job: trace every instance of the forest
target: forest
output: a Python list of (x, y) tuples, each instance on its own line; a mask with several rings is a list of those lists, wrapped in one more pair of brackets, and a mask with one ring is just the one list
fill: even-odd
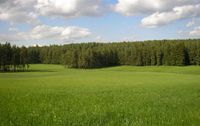
[(200, 65), (200, 39), (189, 39), (187, 40), (159, 40), (140, 42), (130, 42), (108, 43), (85, 43), (77, 44), (55, 45), (46, 46), (38, 47), (40, 46), (30, 47), (18, 47), (15, 45), (11, 45), (10, 43), (0, 44), (0, 71), (23, 71), (27, 70), (30, 64), (62, 64), (66, 67), (73, 68), (82, 68), (86, 69), (91, 68), (98, 68), (105, 67), (122, 65), (143, 66), (177, 66), (196, 65)]
[(4, 71), (2, 72), (9, 71), (24, 71), (28, 69), (30, 61), (29, 63), (29, 60), (28, 49), (25, 47), (18, 47), (15, 45), (11, 46), (10, 42), (5, 44), (0, 44), (0, 71)]

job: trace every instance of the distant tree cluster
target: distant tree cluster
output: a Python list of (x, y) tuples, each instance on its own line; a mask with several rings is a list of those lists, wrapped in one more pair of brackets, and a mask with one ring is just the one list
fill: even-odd
[(0, 44), (0, 71), (14, 71), (25, 70), (28, 68), (28, 64), (35, 64), (39, 63), (46, 64), (62, 64), (67, 67), (74, 68), (97, 68), (113, 66), (122, 65), (145, 66), (177, 66), (196, 65), (200, 65), (200, 40), (196, 39), (190, 40), (164, 40), (156, 41), (134, 42), (108, 43), (91, 43), (73, 44), (63, 45), (61, 46), (55, 45), (39, 47), (20, 47), (12, 46), (8, 43), (4, 44)]
[(0, 71), (6, 72), (4, 71), (24, 71), (28, 69), (28, 52), (27, 48), (23, 47), (20, 48), (15, 46), (12, 46), (8, 43), (4, 44), (0, 44)]
[(96, 68), (121, 65), (145, 66), (162, 66), (160, 65), (169, 66), (177, 66), (196, 65), (200, 65), (200, 39), (195, 39), (193, 40), (163, 40), (157, 41), (135, 42), (108, 43), (89, 43), (75, 44), (71, 44), (60, 46), (54, 45), (42, 47), (32, 47), (28, 48), (28, 52), (30, 59), (30, 63), (58, 64), (62, 64), (68, 67), (73, 68)]

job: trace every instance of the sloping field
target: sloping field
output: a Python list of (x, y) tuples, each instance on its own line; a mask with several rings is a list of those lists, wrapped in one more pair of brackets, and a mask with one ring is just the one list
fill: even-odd
[(0, 73), (0, 125), (5, 126), (26, 126), (30, 125), (35, 126), (60, 126), (64, 125), (75, 126), (89, 126), (87, 125), (96, 126), (149, 126), (200, 126), (200, 67), (195, 66), (183, 67), (138, 67), (126, 66), (97, 69), (88, 70), (78, 69), (66, 69), (62, 66), (56, 65), (31, 65), (30, 72), (10, 73)]

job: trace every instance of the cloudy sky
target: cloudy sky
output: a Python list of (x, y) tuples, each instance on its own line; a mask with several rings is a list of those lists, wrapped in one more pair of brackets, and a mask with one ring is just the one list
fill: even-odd
[(13, 44), (22, 45), (37, 45), (62, 44), (80, 42), (94, 42), (129, 41), (161, 39), (170, 39), (193, 38), (200, 38), (200, 0), (0, 0), (0, 43), (7, 41)]

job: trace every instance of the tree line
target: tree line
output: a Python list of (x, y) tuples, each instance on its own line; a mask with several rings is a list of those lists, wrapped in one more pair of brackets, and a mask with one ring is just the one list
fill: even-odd
[(145, 66), (159, 66), (163, 65), (168, 66), (177, 66), (196, 65), (200, 64), (200, 39), (190, 39), (188, 40), (166, 40), (138, 42), (132, 42), (110, 43), (92, 43), (70, 44), (61, 46), (55, 45), (48, 46), (42, 47), (31, 47), (33, 54), (33, 60), (35, 63), (56, 64), (62, 64), (68, 67), (75, 68), (96, 68), (121, 65)]
[(28, 49), (24, 47), (22, 47), (20, 48), (14, 45), (12, 46), (8, 43), (4, 44), (0, 44), (0, 71), (23, 71), (27, 70), (29, 66), (28, 63)]
[[(38, 63), (47, 64), (62, 64), (67, 67), (74, 68), (97, 68), (113, 66), (122, 65), (145, 66), (162, 66), (160, 65), (169, 66), (177, 66), (196, 65), (200, 65), (200, 39), (190, 39), (186, 40), (159, 40), (140, 42), (131, 42), (109, 43), (86, 43), (76, 44), (58, 45), (54, 45), (39, 47), (40, 46), (32, 47), (27, 48), (23, 47), (20, 48), (15, 46), (11, 47), (20, 50), (19, 57), (26, 57), (24, 59), (17, 63), (19, 64), (34, 64)], [(6, 59), (10, 62), (11, 66), (15, 66), (12, 60), (14, 53), (13, 53), (10, 60)], [(1, 62), (2, 70), (5, 66), (5, 62), (3, 65)], [(21, 55), (22, 51), (24, 53), (25, 50), (26, 54)]]

